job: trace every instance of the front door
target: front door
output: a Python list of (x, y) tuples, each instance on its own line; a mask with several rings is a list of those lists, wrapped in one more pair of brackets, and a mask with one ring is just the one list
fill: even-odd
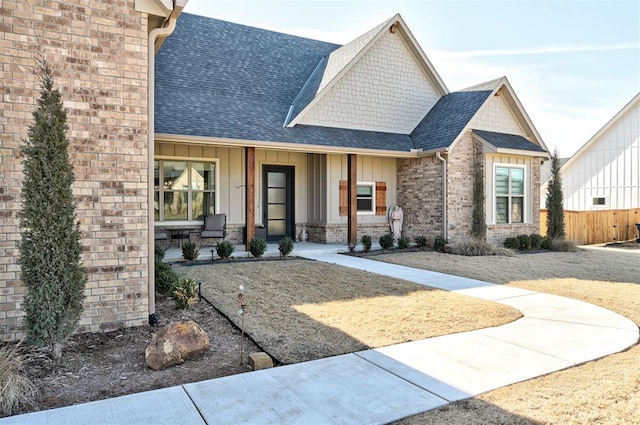
[(295, 233), (294, 194), (294, 167), (290, 166), (280, 166), (264, 165), (263, 170), (263, 222), (265, 226), (267, 241), (273, 242), (278, 241), (285, 236), (289, 236), (293, 238)]

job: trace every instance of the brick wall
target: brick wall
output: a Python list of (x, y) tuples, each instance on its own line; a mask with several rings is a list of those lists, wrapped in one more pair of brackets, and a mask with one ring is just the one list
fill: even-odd
[[(306, 229), (309, 234), (309, 241), (314, 242), (332, 244), (347, 244), (347, 224), (307, 224)], [(365, 223), (357, 225), (357, 239), (359, 244), (362, 236), (367, 235), (371, 236), (373, 242), (377, 242), (381, 236), (390, 232), (390, 227), (388, 224), (374, 223)]]
[(434, 156), (415, 159), (399, 159), (397, 163), (397, 175), (398, 199), (397, 203), (403, 210), (403, 235), (412, 239), (417, 236), (426, 236), (431, 244), (438, 237), (442, 235), (442, 163)]
[(3, 341), (23, 337), (20, 305), (24, 294), (19, 272), (17, 242), (20, 238), (17, 215), (20, 210), (20, 187), (23, 176), (20, 140), (25, 137), (39, 93), (37, 79), (31, 71), (39, 48), (54, 69), (56, 87), (60, 90), (68, 116), (70, 151), (76, 177), (73, 189), (77, 204), (77, 214), (82, 233), (83, 263), (89, 273), (80, 331), (94, 331), (144, 324), (148, 317), (148, 266), (147, 229), (148, 206), (147, 193), (147, 16), (134, 11), (134, 0), (64, 0), (2, 0), (0, 47), (0, 73), (3, 101), (0, 107), (0, 249), (0, 321)]
[(454, 147), (448, 156), (448, 234), (447, 238), (450, 243), (457, 243), (468, 239), (471, 233), (473, 204), (473, 175), (476, 158), (474, 148), (474, 144), (471, 132), (467, 131)]

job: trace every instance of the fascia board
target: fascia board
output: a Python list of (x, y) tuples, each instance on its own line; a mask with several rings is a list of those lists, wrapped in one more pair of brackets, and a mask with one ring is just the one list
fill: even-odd
[(157, 133), (155, 136), (155, 142), (166, 142), (188, 144), (225, 146), (230, 147), (254, 147), (269, 150), (283, 150), (310, 153), (361, 154), (372, 156), (402, 158), (417, 158), (419, 153), (415, 152), (370, 149), (343, 147), (292, 143), (269, 141), (261, 141), (212, 137), (182, 135), (162, 134)]

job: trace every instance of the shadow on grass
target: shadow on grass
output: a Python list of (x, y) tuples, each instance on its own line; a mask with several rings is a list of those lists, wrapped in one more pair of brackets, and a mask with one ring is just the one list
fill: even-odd
[[(461, 302), (463, 296), (434, 289), (402, 280), (320, 262), (305, 260), (291, 260), (280, 262), (261, 262), (191, 266), (177, 269), (180, 275), (203, 280), (202, 293), (219, 311), (240, 327), (239, 305), (237, 299), (240, 284), (244, 287), (246, 303), (245, 330), (255, 342), (281, 363), (286, 364), (318, 359), (398, 343), (507, 323), (520, 317), (520, 313), (506, 307), (467, 297)], [(488, 321), (477, 318), (489, 315)]]

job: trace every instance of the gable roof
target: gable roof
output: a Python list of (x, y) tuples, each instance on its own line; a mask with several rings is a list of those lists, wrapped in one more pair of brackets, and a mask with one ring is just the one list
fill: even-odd
[(405, 135), (308, 126), (297, 126), (293, 128), (283, 128), (282, 124), (291, 103), (320, 60), (339, 46), (333, 44), (184, 13), (173, 35), (167, 39), (156, 57), (155, 84), (155, 134), (248, 141), (265, 141), (309, 145), (347, 147), (365, 149), (409, 151), (413, 146), (409, 137)]
[(567, 168), (570, 167), (573, 162), (585, 152), (610, 128), (617, 123), (620, 119), (626, 115), (626, 113), (640, 103), (640, 91), (613, 117), (599, 130), (577, 151), (562, 165), (561, 172)]
[[(398, 14), (345, 46), (275, 32), (190, 14), (182, 14), (174, 34), (166, 40), (156, 57), (155, 78), (155, 127), (157, 140), (187, 141), (245, 146), (273, 147), (314, 152), (337, 152), (374, 151), (380, 155), (407, 156), (450, 148), (469, 127), (471, 120), (493, 94), (502, 89), (513, 92), (504, 77), (450, 94), (435, 71), (430, 74), (444, 94), (424, 116), (410, 134), (296, 124), (290, 128), (283, 125), (290, 118), (298, 114), (315, 99), (326, 75), (335, 75), (325, 89), (366, 49), (394, 25), (415, 58), (419, 56), (426, 74), (432, 67)], [(345, 63), (342, 71), (328, 70), (330, 66), (337, 69)], [(337, 58), (330, 64), (331, 54)]]
[(467, 90), (450, 93), (442, 97), (426, 115), (414, 130), (411, 135), (415, 148), (424, 151), (442, 150), (448, 148), (463, 131), (473, 117), (494, 91), (483, 88), (479, 90)]
[(447, 87), (411, 33), (400, 14), (396, 15), (380, 24), (371, 30), (347, 44), (331, 52), (328, 57), (321, 60), (313, 75), (309, 79), (292, 105), (285, 124), (291, 127), (296, 125), (304, 114), (312, 108), (314, 104), (327, 95), (330, 90), (376, 43), (387, 31), (399, 34), (428, 79), (440, 96), (448, 93)]

